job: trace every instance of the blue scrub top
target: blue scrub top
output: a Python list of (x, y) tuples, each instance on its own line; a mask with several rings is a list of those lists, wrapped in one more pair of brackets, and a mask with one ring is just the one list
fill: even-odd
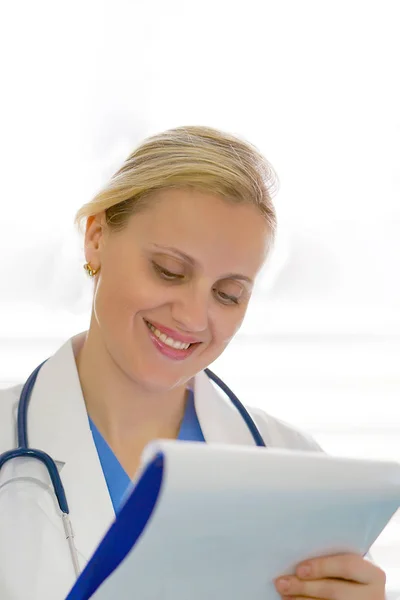
[[(115, 512), (117, 513), (126, 492), (131, 482), (131, 480), (121, 465), (114, 453), (93, 422), (89, 417), (90, 426), (107, 485)], [(194, 403), (194, 395), (192, 390), (189, 390), (189, 395), (187, 400), (185, 412), (178, 437), (179, 440), (205, 442), (205, 440), (197, 416)]]

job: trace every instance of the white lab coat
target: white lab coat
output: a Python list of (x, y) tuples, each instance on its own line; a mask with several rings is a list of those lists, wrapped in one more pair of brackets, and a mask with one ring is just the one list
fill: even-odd
[[(114, 512), (90, 428), (73, 352), (72, 340), (68, 340), (42, 367), (32, 393), (28, 414), (28, 438), (30, 447), (43, 450), (57, 461), (66, 493), (81, 567), (85, 566), (114, 518)], [(75, 579), (71, 560), (58, 509), (47, 472), (40, 462), (29, 459), (15, 459), (5, 464), (0, 474), (0, 600), (60, 600), (65, 598)], [(222, 392), (217, 391), (203, 372), (194, 379), (195, 404), (199, 422), (207, 442), (252, 445), (254, 441), (242, 418)], [(250, 409), (267, 445), (276, 447), (318, 451), (318, 445), (308, 436), (257, 409)], [(16, 412), (22, 385), (0, 391), (0, 453), (16, 447)]]

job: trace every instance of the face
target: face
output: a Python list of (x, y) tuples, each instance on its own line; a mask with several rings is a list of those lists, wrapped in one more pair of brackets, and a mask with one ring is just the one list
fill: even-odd
[(270, 237), (268, 226), (256, 206), (241, 204), (236, 205), (217, 196), (195, 191), (171, 189), (157, 192), (143, 211), (131, 216), (125, 229), (118, 233), (109, 232), (104, 225), (104, 213), (88, 220), (85, 242), (86, 258), (94, 268), (100, 268), (95, 287), (91, 328), (97, 340), (123, 372), (133, 381), (149, 390), (166, 391), (184, 383), (215, 360), (223, 351), (242, 323), (251, 294), (254, 280), (265, 259)]

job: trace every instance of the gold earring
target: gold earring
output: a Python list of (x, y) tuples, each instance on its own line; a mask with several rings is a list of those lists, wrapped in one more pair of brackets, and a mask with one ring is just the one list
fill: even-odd
[(100, 270), (98, 269), (96, 270), (91, 267), (90, 263), (85, 263), (83, 267), (91, 278), (92, 277)]

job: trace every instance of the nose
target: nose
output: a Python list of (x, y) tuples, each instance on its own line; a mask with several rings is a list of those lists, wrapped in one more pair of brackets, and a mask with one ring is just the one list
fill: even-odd
[(192, 285), (188, 285), (184, 288), (182, 287), (177, 291), (177, 295), (172, 307), (172, 316), (178, 327), (187, 332), (198, 333), (205, 331), (208, 327), (209, 306), (210, 298), (210, 293), (209, 289), (203, 289), (199, 286)]

